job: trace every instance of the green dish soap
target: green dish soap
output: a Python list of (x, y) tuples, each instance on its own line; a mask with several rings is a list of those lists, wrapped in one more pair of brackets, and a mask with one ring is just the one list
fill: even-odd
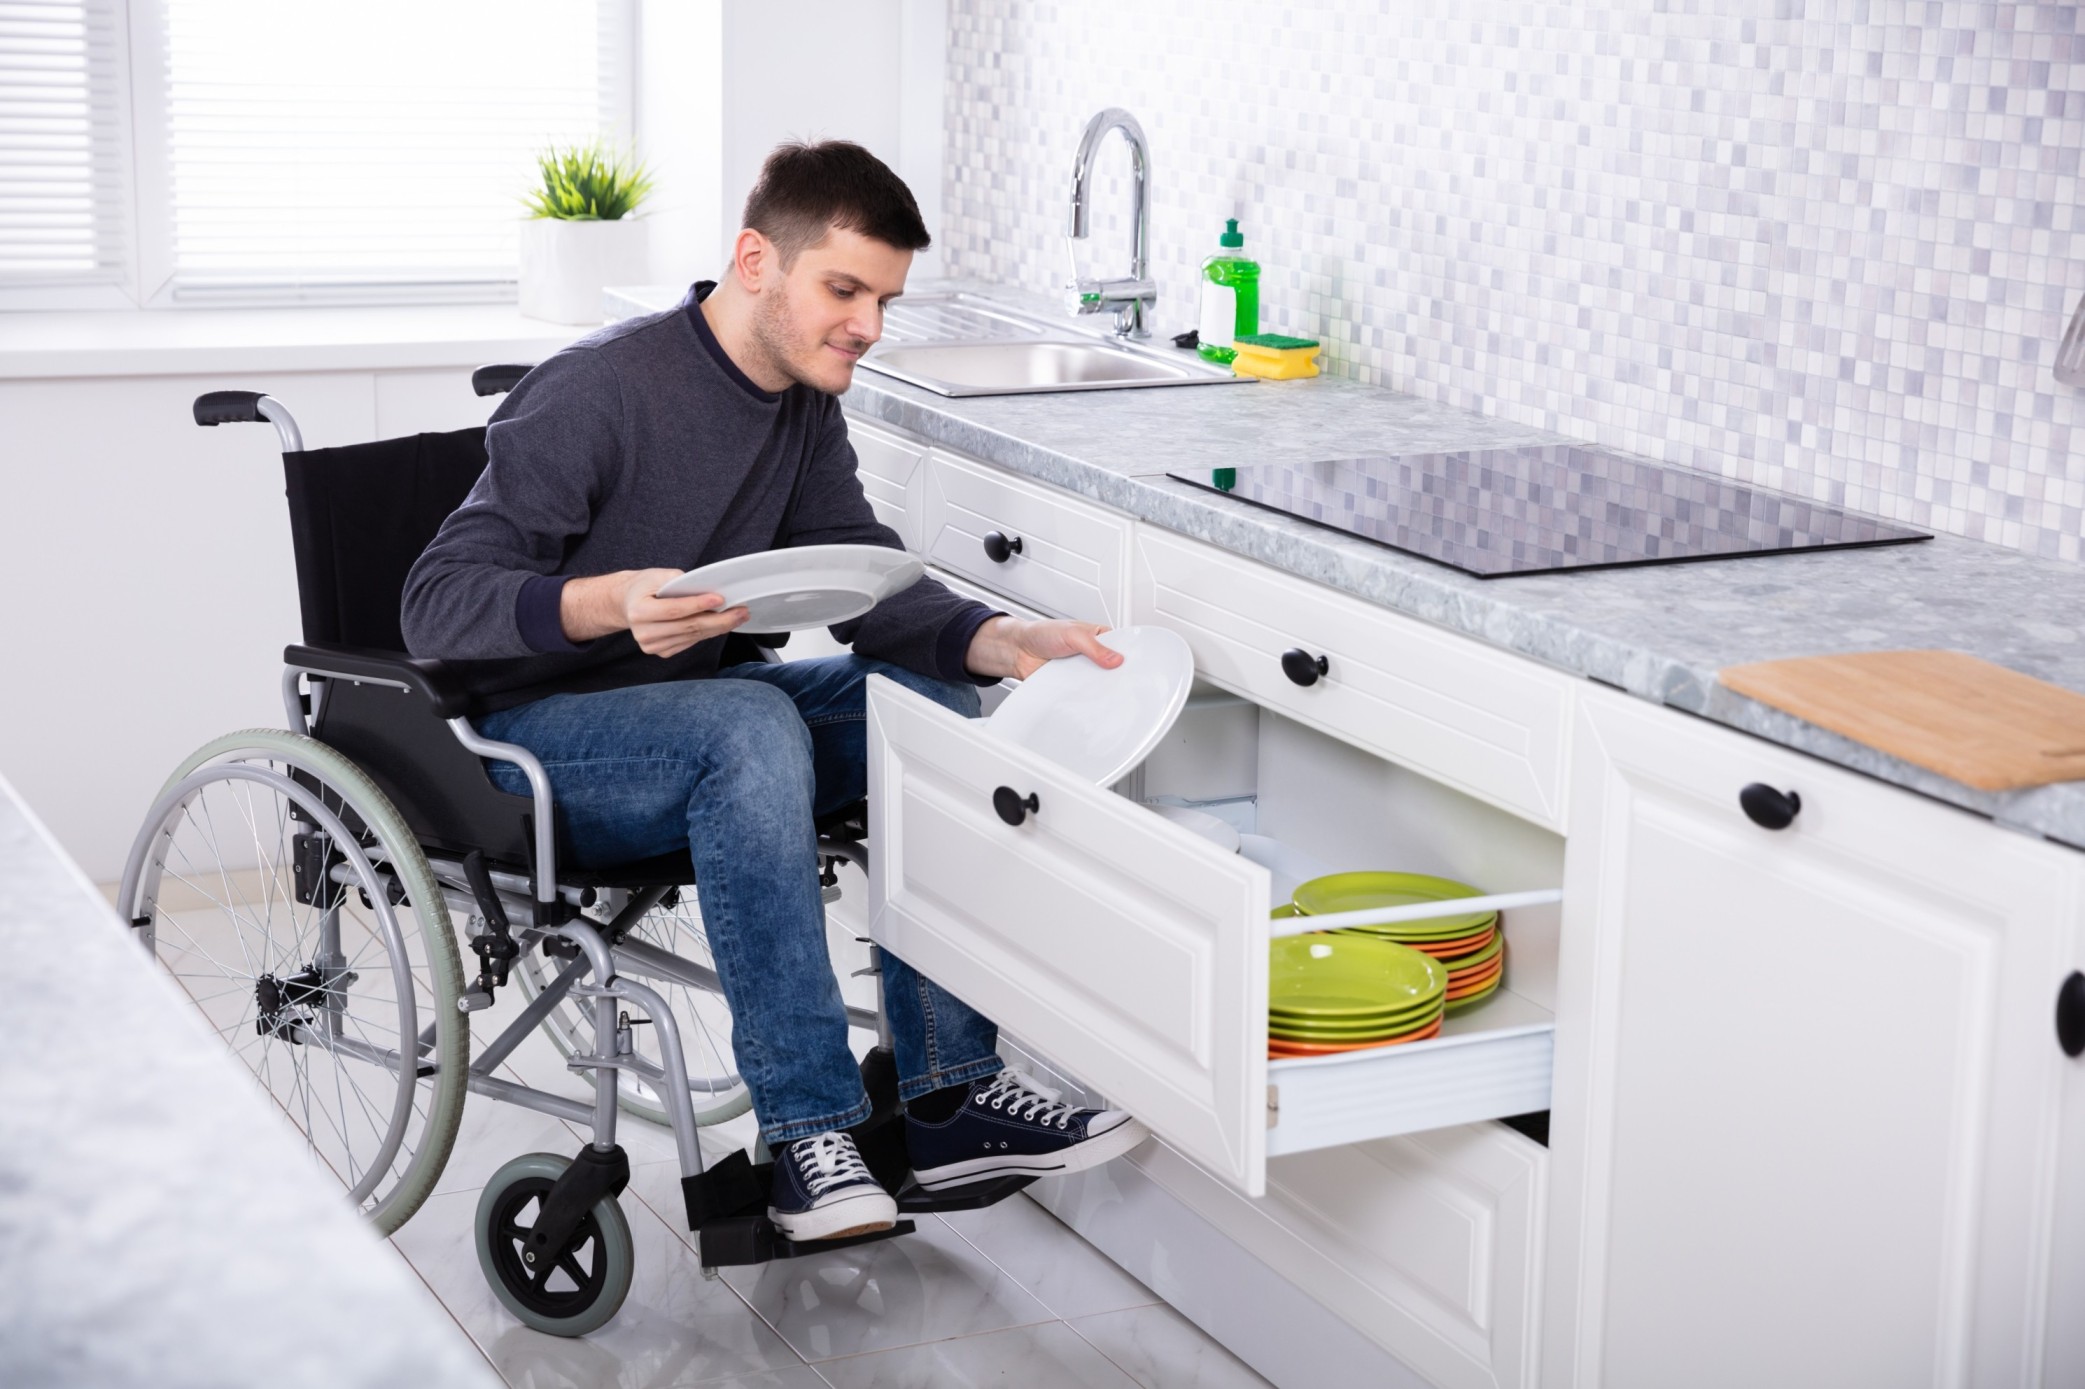
[(1260, 265), (1239, 253), (1244, 243), (1236, 219), (1227, 219), (1225, 232), (1219, 238), (1220, 250), (1202, 263), (1198, 331), (1200, 356), (1212, 362), (1227, 364), (1234, 360), (1236, 337), (1258, 333)]

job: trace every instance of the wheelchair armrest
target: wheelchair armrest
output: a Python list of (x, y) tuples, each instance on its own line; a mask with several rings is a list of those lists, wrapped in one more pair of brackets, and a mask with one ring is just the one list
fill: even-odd
[(399, 652), (316, 643), (289, 645), (283, 657), (287, 666), (312, 673), (404, 687), (425, 699), (437, 715), (445, 719), (466, 716), (473, 705), (463, 683), (450, 665), (438, 660), (413, 658)]

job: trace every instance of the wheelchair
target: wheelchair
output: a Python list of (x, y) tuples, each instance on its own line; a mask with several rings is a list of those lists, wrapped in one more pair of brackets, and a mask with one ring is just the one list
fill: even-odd
[[(270, 422), (281, 441), (304, 641), (286, 648), (281, 685), (287, 728), (237, 731), (211, 741), (178, 765), (155, 800), (125, 864), (119, 909), (381, 1234), (402, 1227), (436, 1187), (470, 1093), (527, 1107), (592, 1132), (577, 1154), (527, 1153), (503, 1165), (484, 1187), (473, 1230), (480, 1265), (496, 1297), (523, 1323), (553, 1335), (578, 1336), (607, 1324), (628, 1294), (635, 1264), (630, 1229), (616, 1199), (629, 1182), (629, 1160), (616, 1140), (619, 1111), (670, 1128), (704, 1273), (908, 1234), (914, 1225), (838, 1240), (792, 1244), (767, 1222), (768, 1156), (758, 1141), (705, 1169), (696, 1133), (751, 1108), (732, 1058), (730, 1017), (702, 929), (688, 853), (588, 870), (569, 865), (547, 772), (525, 748), (481, 738), (470, 721), (476, 709), (452, 666), (406, 656), (398, 617), (406, 572), (485, 467), (484, 428), (307, 451), (291, 412), (263, 393), (217, 390), (194, 401), (195, 423)], [(881, 1008), (850, 1008), (850, 1024), (878, 1034), (861, 1067), (875, 1113), (854, 1134), (865, 1160), (907, 1215), (991, 1205), (1030, 1183), (1024, 1176), (928, 1194), (909, 1184), (895, 1066)], [(521, 1085), (496, 1072), (537, 1028), (593, 1087), (592, 1103)], [(819, 875), (831, 902), (844, 864), (869, 871), (864, 806), (819, 822)], [(514, 1021), (472, 1055), (471, 1018), (511, 984), (527, 1001)], [(731, 634), (724, 660), (775, 660), (782, 640)], [(478, 396), (507, 392), (529, 367), (500, 364), (472, 374)], [(518, 765), (532, 794), (507, 794), (486, 776), (486, 759)], [(476, 970), (468, 977), (452, 924), (460, 919)]]

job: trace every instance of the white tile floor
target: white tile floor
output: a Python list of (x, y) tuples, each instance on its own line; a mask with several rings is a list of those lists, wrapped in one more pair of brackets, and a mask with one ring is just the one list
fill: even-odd
[[(496, 1302), (479, 1270), (470, 1239), (474, 1208), (484, 1182), (506, 1160), (529, 1151), (575, 1152), (584, 1136), (555, 1119), (473, 1096), (438, 1191), (392, 1241), (509, 1384), (530, 1389), (581, 1385), (652, 1389), (699, 1385), (751, 1389), (852, 1389), (1019, 1385), (1027, 1389), (1157, 1389), (1262, 1386), (1266, 1382), (1025, 1196), (988, 1210), (920, 1219), (917, 1234), (830, 1255), (725, 1271), (721, 1279), (703, 1279), (682, 1212), (677, 1163), (669, 1131), (626, 1116), (619, 1137), (633, 1162), (632, 1186), (621, 1198), (638, 1250), (634, 1287), (615, 1321), (587, 1338), (565, 1341), (524, 1328)], [(584, 1090), (540, 1033), (508, 1058), (508, 1078), (577, 1095)], [(718, 1157), (751, 1138), (749, 1118), (704, 1131), (705, 1153)], [(510, 990), (495, 1013), (474, 1018), (478, 1042), (494, 1037), (520, 1003)]]

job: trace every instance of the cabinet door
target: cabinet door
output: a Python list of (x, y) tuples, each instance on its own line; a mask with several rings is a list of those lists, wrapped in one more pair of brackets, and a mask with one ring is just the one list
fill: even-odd
[[(2063, 1064), (2050, 1022), (2064, 963), (2065, 852), (1975, 817), (1671, 711), (1594, 690), (1580, 704), (1559, 982), (1553, 1152), (1557, 1217), (1551, 1247), (1546, 1383), (1661, 1389), (1674, 1385), (2011, 1385), (2037, 1382)], [(1800, 794), (1800, 813), (1778, 832), (1755, 825), (1739, 808), (1740, 789), (1755, 781)]]
[(1212, 1171), (1253, 1194), (1263, 1191), (1268, 1122), (1266, 1038), (1268, 872), (1127, 801), (889, 681), (875, 678), (868, 694), (868, 791), (875, 836), (870, 898), (871, 935), (882, 945), (1131, 1112)]
[(859, 479), (876, 518), (896, 531), (905, 547), (916, 552), (921, 548), (919, 510), (914, 497), (914, 481), (927, 447), (897, 433), (849, 413), (847, 420), (849, 440), (857, 455)]

